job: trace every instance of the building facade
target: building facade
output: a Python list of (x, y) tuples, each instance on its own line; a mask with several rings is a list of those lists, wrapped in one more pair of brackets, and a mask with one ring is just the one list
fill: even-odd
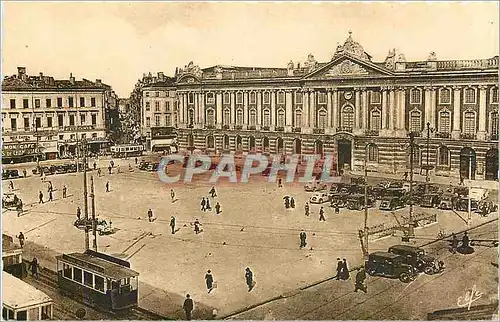
[(110, 89), (109, 85), (103, 84), (99, 79), (94, 82), (84, 79), (78, 82), (71, 74), (68, 80), (57, 80), (52, 77), (43, 75), (35, 76), (26, 75), (26, 68), (18, 66), (18, 75), (6, 76), (2, 83), (2, 154), (4, 163), (10, 162), (33, 161), (37, 159), (53, 159), (59, 157), (68, 157), (76, 153), (78, 142), (83, 139), (87, 140), (89, 151), (98, 152), (107, 145), (106, 131), (105, 108)]
[(174, 130), (177, 125), (177, 118), (176, 114), (177, 106), (177, 100), (175, 83), (175, 79), (164, 75), (160, 72), (155, 76), (148, 75), (143, 78), (141, 116), (141, 133), (144, 139), (146, 151), (157, 151), (167, 149), (170, 145), (174, 143), (175, 132)]
[(403, 55), (391, 50), (384, 62), (376, 62), (350, 35), (343, 45), (339, 45), (330, 62), (317, 62), (311, 54), (303, 64), (288, 63), (287, 68), (270, 68), (219, 66), (202, 69), (192, 63), (176, 71), (176, 86), (179, 103), (178, 124), (179, 145), (181, 149), (199, 149), (209, 152), (265, 152), (283, 154), (333, 154), (339, 168), (364, 169), (365, 161), (369, 171), (401, 173), (409, 170), (409, 132), (416, 136), (413, 162), (415, 172), (432, 167), (431, 174), (435, 175), (494, 180), (498, 177), (498, 56), (488, 59), (466, 60), (437, 60), (435, 53), (431, 53), (426, 61), (407, 62)]

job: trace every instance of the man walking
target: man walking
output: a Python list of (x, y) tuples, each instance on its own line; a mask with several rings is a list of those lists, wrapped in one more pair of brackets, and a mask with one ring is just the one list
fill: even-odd
[(149, 209), (147, 214), (148, 216), (148, 221), (151, 222), (152, 222), (153, 216), (153, 214), (152, 209)]
[(212, 186), (212, 187), (209, 193), (210, 193), (212, 198), (218, 197), (217, 196), (217, 194), (214, 186)]
[(173, 189), (171, 189), (170, 193), (172, 204), (175, 200), (175, 193)]
[(67, 196), (67, 189), (65, 185), (63, 185), (62, 194), (63, 194), (63, 198), (66, 198)]
[(348, 280), (350, 277), (350, 275), (346, 259), (344, 258), (343, 260), (341, 272), (341, 278), (344, 280)]
[(253, 276), (253, 272), (247, 267), (245, 271), (245, 275), (246, 283), (248, 287), (248, 292), (249, 292), (253, 289), (254, 285)]
[(111, 191), (109, 189), (109, 181), (107, 181), (106, 186), (106, 192), (107, 192)]
[(80, 207), (77, 207), (76, 216), (77, 216), (77, 220), (80, 221), (81, 219), (81, 211)]
[(290, 197), (290, 206), (293, 210), (295, 207), (295, 199), (292, 197)]
[(112, 174), (112, 168), (110, 164), (108, 167), (108, 170), (109, 174)]
[(204, 196), (201, 201), (201, 211), (205, 212), (206, 208), (205, 207), (206, 202)]
[(335, 275), (336, 280), (340, 280), (341, 276), (342, 269), (343, 265), (343, 263), (340, 258), (337, 258), (337, 264), (336, 273), (337, 271), (336, 277)]
[(360, 268), (357, 273), (356, 275), (355, 286), (354, 292), (357, 292), (359, 290), (364, 291), (362, 292), (367, 293), (367, 288), (364, 283), (364, 282), (366, 278), (366, 274), (364, 269)]
[(52, 189), (50, 189), (49, 192), (49, 201), (53, 201), (53, 196)]
[(43, 199), (43, 195), (42, 191), (39, 191), (39, 203), (43, 203), (42, 204), (44, 203)]
[(305, 211), (305, 216), (309, 216), (309, 206), (308, 202), (306, 202), (304, 207)]
[(207, 196), (206, 200), (206, 204), (205, 207), (206, 211), (211, 211), (211, 207), (209, 198)]
[(217, 215), (221, 213), (221, 207), (218, 201), (215, 206), (216, 213)]
[(183, 306), (184, 312), (185, 310), (186, 320), (191, 320), (191, 313), (194, 307), (193, 300), (191, 299), (189, 294), (187, 294)]
[(37, 280), (38, 278), (38, 262), (36, 257), (35, 256), (30, 264), (28, 269), (30, 269), (31, 267), (32, 273), (32, 277), (34, 277), (35, 279), (35, 275)]
[(304, 230), (301, 230), (300, 237), (300, 248), (306, 247), (306, 240), (307, 236)]
[(20, 232), (18, 237), (21, 248), (25, 247), (24, 246), (25, 238), (22, 232)]
[(459, 242), (459, 241), (456, 235), (453, 232), (452, 237), (451, 243), (451, 247), (450, 251), (454, 254), (456, 254)]
[(324, 215), (324, 210), (322, 206), (319, 211), (319, 221), (326, 221), (326, 219)]
[(200, 225), (201, 225), (198, 219), (196, 219), (194, 223), (194, 228), (195, 234), (198, 234), (200, 231)]
[(208, 292), (209, 294), (212, 291), (213, 287), (213, 277), (210, 270), (208, 270), (205, 276), (206, 284)]
[(171, 216), (170, 225), (172, 234), (175, 234), (175, 230), (176, 220), (174, 216)]
[(14, 185), (12, 180), (10, 180), (9, 185), (10, 185), (10, 189), (13, 190), (14, 190)]

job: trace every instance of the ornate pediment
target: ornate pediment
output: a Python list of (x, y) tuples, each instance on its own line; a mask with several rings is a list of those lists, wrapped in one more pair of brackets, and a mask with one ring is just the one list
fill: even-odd
[(326, 71), (322, 76), (334, 76), (355, 75), (367, 75), (369, 74), (367, 70), (365, 68), (358, 64), (349, 60), (345, 60), (340, 63), (333, 66)]
[(392, 75), (391, 71), (387, 69), (368, 61), (360, 60), (349, 55), (345, 55), (313, 71), (304, 77), (306, 79), (326, 79), (339, 77), (343, 78), (352, 76), (353, 77), (373, 76), (382, 75)]

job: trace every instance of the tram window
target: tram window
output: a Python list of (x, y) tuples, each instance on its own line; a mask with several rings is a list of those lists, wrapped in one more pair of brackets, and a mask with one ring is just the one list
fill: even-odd
[(37, 307), (32, 308), (28, 310), (28, 315), (30, 319), (31, 320), (39, 320), (39, 316), (40, 310), (41, 308), (37, 306)]
[(41, 319), (44, 320), (50, 320), (51, 318), (51, 306), (49, 305), (45, 305), (47, 306), (43, 306), (42, 309)]
[(81, 283), (82, 283), (82, 270), (78, 268), (74, 267), (73, 270), (73, 279), (78, 282)]
[(86, 286), (93, 287), (93, 274), (86, 271), (84, 271), (84, 283)]
[(22, 311), (17, 311), (17, 316), (16, 320), (21, 321), (26, 321), (27, 319), (27, 311), (25, 310), (20, 310)]
[(63, 273), (64, 277), (69, 278), (67, 279), (72, 279), (72, 268), (71, 266), (67, 264), (63, 264)]
[(3, 307), (2, 312), (2, 316), (4, 320), (10, 320), (14, 319), (14, 311)]
[(96, 275), (95, 276), (95, 289), (104, 292), (104, 278), (100, 276)]

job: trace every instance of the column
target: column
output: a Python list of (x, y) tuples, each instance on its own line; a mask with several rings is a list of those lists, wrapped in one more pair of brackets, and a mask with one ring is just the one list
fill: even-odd
[(314, 90), (311, 90), (310, 93), (310, 101), (309, 116), (310, 126), (314, 128), (317, 126), (316, 121), (316, 96)]
[(363, 114), (362, 127), (364, 130), (368, 130), (368, 119), (369, 115), (368, 108), (368, 97), (367, 93), (368, 93), (366, 88), (363, 88), (362, 91), (361, 96), (362, 94), (362, 106)]
[(392, 87), (389, 92), (389, 112), (388, 129), (390, 130), (394, 130), (395, 128), (394, 120), (395, 118), (395, 95), (394, 90)]
[(236, 93), (234, 92), (230, 92), (230, 114), (231, 112), (230, 120), (230, 124), (233, 125), (236, 123), (235, 120), (235, 98)]
[(303, 103), (304, 107), (303, 114), (303, 127), (310, 127), (309, 116), (309, 94), (307, 89), (303, 90)]
[(424, 102), (424, 110), (425, 118), (424, 116), (425, 123), (424, 123), (426, 127), (426, 124), (431, 121), (431, 88), (429, 87), (425, 87)]
[(216, 124), (218, 125), (222, 124), (222, 118), (223, 114), (222, 109), (222, 98), (223, 100), (222, 94), (221, 92), (217, 92), (216, 95)]
[(435, 88), (431, 88), (430, 91), (430, 114), (429, 119), (430, 117), (429, 123), (430, 121), (430, 126), (432, 129), (436, 129), (436, 90)]
[(271, 90), (270, 92), (271, 104), (271, 126), (276, 126), (276, 94), (275, 96), (276, 91), (275, 90)]
[(292, 102), (293, 104), (292, 98), (293, 100), (292, 94), (293, 94), (291, 90), (286, 90), (285, 97), (285, 125), (288, 126), (292, 126)]
[(356, 90), (355, 88), (355, 117), (354, 128), (359, 130), (360, 126), (360, 91), (358, 87)]
[(485, 140), (486, 138), (486, 93), (487, 87), (485, 86), (479, 86), (479, 128), (477, 140)]
[(199, 94), (200, 105), (199, 112), (200, 123), (203, 125), (205, 124), (205, 99), (206, 95), (202, 92), (200, 93)]
[(257, 106), (257, 120), (256, 124), (260, 126), (262, 123), (262, 92), (260, 91), (259, 90), (256, 94)]
[(381, 109), (382, 109), (381, 113), (382, 123), (382, 129), (387, 129), (387, 91), (385, 87), (383, 87), (382, 90), (382, 104)]
[(398, 109), (398, 113), (399, 125), (398, 129), (401, 130), (406, 130), (406, 126), (405, 122), (406, 118), (406, 93), (405, 88), (400, 88), (399, 91), (399, 97), (400, 103)]
[(453, 86), (453, 119), (452, 138), (455, 139), (459, 139), (461, 131), (460, 124), (461, 115), (460, 111), (461, 105), (461, 87), (457, 86)]
[(339, 126), (338, 118), (339, 114), (338, 108), (339, 110), (338, 103), (338, 92), (336, 88), (334, 88), (332, 92), (332, 106), (333, 110), (332, 114), (332, 120), (333, 124), (332, 125), (335, 131), (337, 131), (337, 129)]
[(330, 88), (328, 89), (327, 90), (327, 128), (331, 128), (332, 126), (332, 89)]
[(249, 96), (248, 98), (249, 93), (246, 91), (244, 91), (243, 94), (243, 124), (244, 128), (246, 128), (248, 124), (248, 106)]

